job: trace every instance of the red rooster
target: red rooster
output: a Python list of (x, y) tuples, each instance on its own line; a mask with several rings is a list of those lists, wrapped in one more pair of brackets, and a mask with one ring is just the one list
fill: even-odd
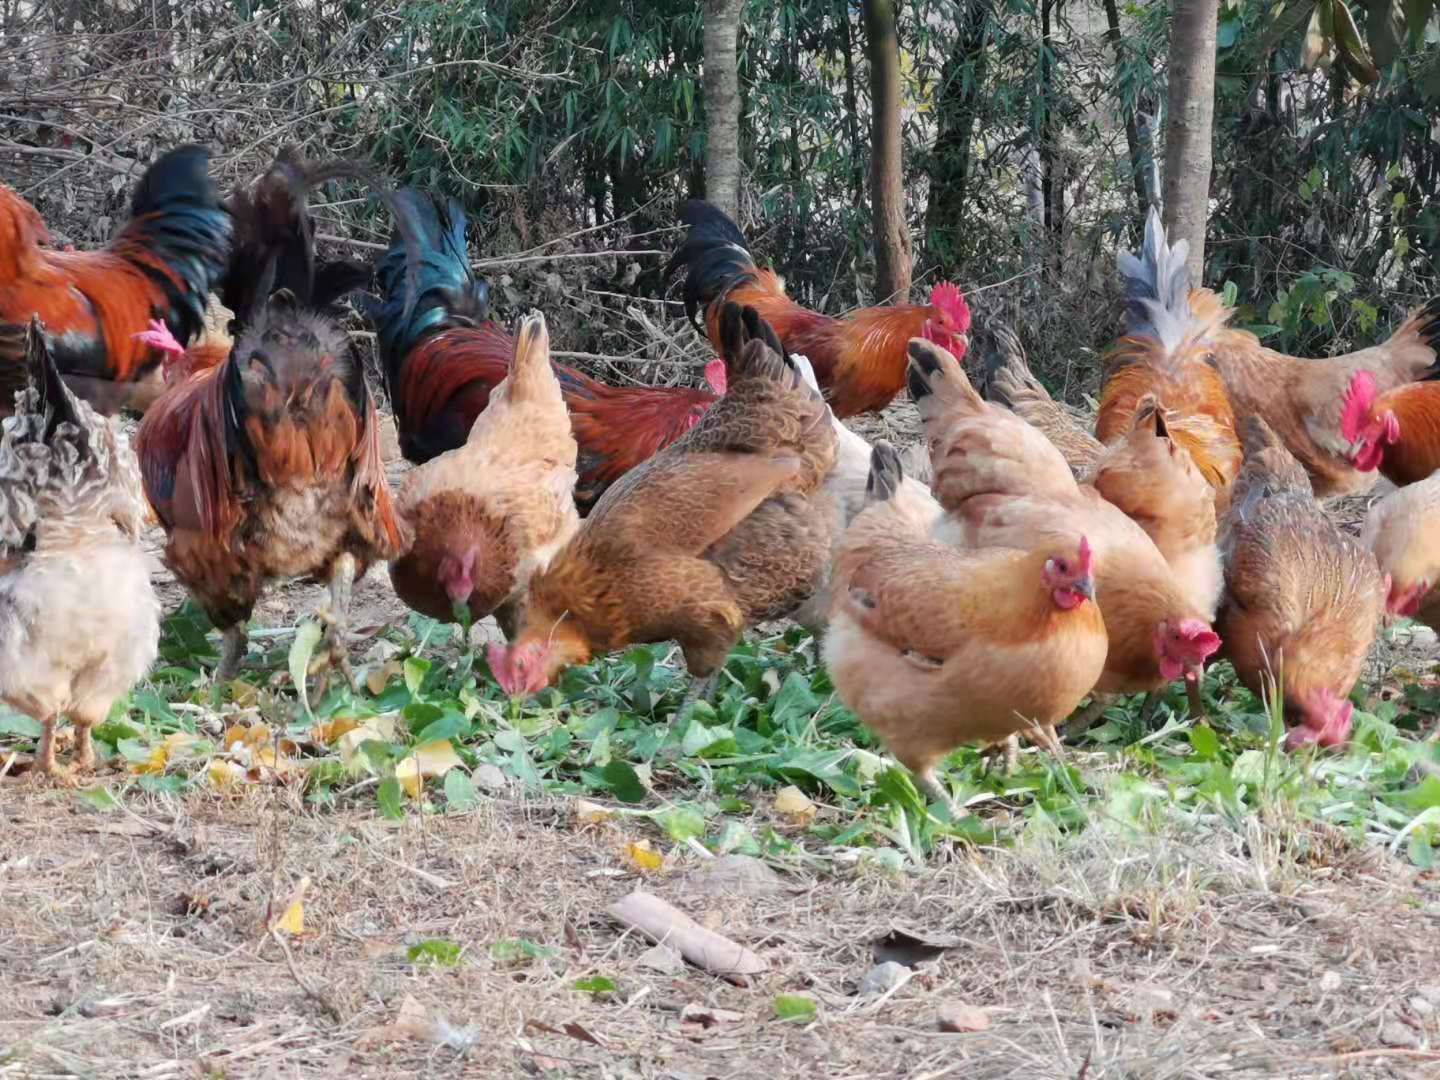
[[(226, 359), (208, 368), (191, 355), (171, 373), (169, 385), (145, 416), (135, 440), (146, 493), (167, 535), (165, 561), (221, 630), (225, 641), (216, 679), (232, 678), (246, 650), (246, 623), (264, 586), (272, 580), (319, 577), (330, 584), (326, 641), (315, 666), (330, 661), (349, 674), (344, 635), (352, 582), (374, 562), (397, 558), (407, 546), (406, 530), (396, 515), (382, 465), (376, 409), (348, 335), (332, 320), (312, 310), (315, 295), (300, 297), (283, 288), (246, 313), (247, 322)], [(165, 342), (157, 336), (148, 338), (171, 353), (185, 353), (178, 342)], [(265, 266), (234, 268), (257, 277), (274, 271), (269, 261)], [(303, 193), (289, 190), (283, 198), (303, 200)]]
[(1424, 480), (1440, 469), (1440, 382), (1440, 360), (1424, 373), (1423, 380), (1403, 384), (1379, 393), (1376, 376), (1368, 370), (1355, 371), (1345, 394), (1340, 421), (1341, 434), (1349, 445), (1347, 458), (1351, 466), (1364, 473), (1378, 470), (1395, 485), (1403, 486)]
[(142, 408), (159, 393), (161, 352), (135, 337), (154, 319), (162, 320), (177, 339), (187, 341), (201, 330), (208, 294), (224, 274), (230, 254), (231, 225), (208, 174), (208, 151), (198, 146), (183, 146), (165, 153), (148, 168), (134, 193), (129, 221), (104, 249), (86, 252), (53, 250), (41, 216), (13, 190), (0, 185), (0, 413), (8, 411), (13, 389), (25, 382), (24, 334), (32, 316), (43, 320), (55, 361), (71, 387), (103, 413), (112, 413), (122, 407)]
[(905, 385), (908, 340), (924, 336), (962, 360), (967, 349), (971, 315), (959, 287), (945, 281), (932, 287), (927, 305), (900, 304), (862, 308), (838, 319), (805, 309), (786, 296), (782, 281), (772, 270), (757, 268), (738, 227), (722, 211), (704, 200), (689, 200), (682, 209), (682, 219), (689, 228), (688, 238), (665, 268), (666, 279), (681, 266), (688, 267), (683, 296), (692, 322), (703, 305), (706, 312), (706, 333), (713, 346), (720, 351), (718, 314), (725, 300), (753, 307), (779, 336), (787, 352), (807, 356), (835, 416), (843, 418), (884, 408)]
[[(369, 314), (377, 326), (380, 356), (395, 413), (402, 454), (419, 465), (464, 444), (475, 420), (485, 408), (491, 392), (508, 373), (515, 345), (510, 333), (489, 320), (488, 286), (471, 275), (465, 243), (465, 215), (457, 201), (442, 205), (411, 189), (396, 194), (401, 219), (407, 219), (418, 249), (418, 267), (411, 268), (400, 236), (375, 266), (381, 301), (369, 305)], [(612, 387), (562, 365), (554, 365), (568, 407), (579, 451), (576, 502), (584, 509), (593, 504), (611, 483), (689, 430), (725, 388), (724, 362), (717, 359), (705, 367), (711, 392), (683, 387)], [(407, 273), (413, 269), (417, 301), (410, 310), (403, 299)]]

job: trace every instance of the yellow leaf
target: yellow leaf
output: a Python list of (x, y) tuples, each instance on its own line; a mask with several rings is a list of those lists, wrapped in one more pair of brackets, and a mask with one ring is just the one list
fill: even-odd
[(419, 746), (396, 767), (396, 777), (410, 797), (418, 797), (424, 779), (443, 776), (451, 769), (463, 764), (448, 739), (431, 740)]
[(164, 773), (169, 757), (165, 747), (161, 745), (153, 748), (148, 759), (130, 764), (130, 771), (137, 775), (159, 775)]
[(369, 762), (360, 751), (361, 745), (367, 741), (392, 742), (395, 736), (395, 714), (386, 714), (379, 716), (367, 718), (361, 725), (340, 735), (335, 744), (341, 760), (348, 768), (369, 767)]
[(796, 787), (792, 785), (781, 789), (775, 797), (774, 806), (776, 811), (790, 818), (798, 824), (808, 824), (815, 818), (818, 808), (807, 796)]
[(228, 684), (231, 701), (242, 708), (249, 708), (254, 706), (258, 703), (259, 695), (259, 687), (245, 680), (235, 679)]
[(660, 852), (655, 851), (648, 840), (627, 843), (624, 849), (625, 858), (633, 868), (644, 873), (657, 872), (663, 866), (664, 858)]
[(226, 730), (223, 737), (223, 745), (228, 750), (234, 750), (237, 746), (252, 747), (265, 746), (272, 741), (272, 732), (268, 724), (261, 723), (250, 725), (233, 725)]
[(310, 733), (314, 742), (327, 745), (335, 742), (349, 732), (361, 727), (361, 720), (351, 717), (343, 717), (320, 723), (313, 726)]
[(592, 824), (599, 823), (610, 819), (613, 815), (613, 811), (606, 807), (582, 798), (577, 798), (572, 806), (576, 817), (581, 823)]
[(211, 785), (217, 788), (227, 788), (245, 778), (245, 769), (236, 762), (216, 758), (210, 762), (207, 769), (207, 776)]
[(403, 671), (403, 667), (398, 661), (390, 660), (380, 666), (371, 668), (365, 678), (366, 686), (371, 694), (377, 696), (382, 693), (392, 678)]
[(282, 914), (270, 924), (270, 929), (282, 930), (291, 935), (298, 935), (304, 933), (304, 898), (310, 885), (310, 879), (304, 876), (299, 882)]

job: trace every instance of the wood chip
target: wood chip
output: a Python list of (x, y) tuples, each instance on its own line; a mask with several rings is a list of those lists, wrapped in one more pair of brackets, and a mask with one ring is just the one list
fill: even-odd
[(610, 914), (620, 922), (636, 930), (654, 942), (672, 945), (692, 964), (741, 986), (748, 986), (750, 978), (768, 970), (768, 964), (756, 954), (726, 937), (704, 927), (665, 901), (638, 889), (610, 906)]

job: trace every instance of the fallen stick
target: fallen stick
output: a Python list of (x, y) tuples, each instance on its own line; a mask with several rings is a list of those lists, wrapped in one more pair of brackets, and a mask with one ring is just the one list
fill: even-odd
[(623, 924), (638, 931), (653, 942), (667, 944), (679, 950), (686, 960), (739, 986), (749, 987), (749, 978), (769, 970), (765, 960), (732, 940), (705, 928), (665, 901), (638, 889), (610, 906), (610, 914)]

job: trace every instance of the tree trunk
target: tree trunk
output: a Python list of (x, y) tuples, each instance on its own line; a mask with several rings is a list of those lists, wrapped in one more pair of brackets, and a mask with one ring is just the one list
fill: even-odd
[[(1132, 183), (1136, 198), (1136, 208), (1132, 223), (1133, 240), (1137, 245), (1143, 240), (1144, 222), (1150, 206), (1147, 197), (1145, 174), (1146, 165), (1141, 145), (1135, 107), (1119, 102), (1123, 118)], [(1113, 49), (1117, 66), (1124, 62), (1124, 45), (1117, 0), (1103, 0), (1107, 21), (1106, 37)]]
[(910, 238), (906, 224), (902, 167), (901, 82), (895, 6), (892, 0), (864, 0), (863, 9), (866, 26), (872, 102), (871, 192), (877, 271), (877, 293), (886, 302), (907, 302), (912, 273)]
[(983, 0), (968, 0), (959, 14), (959, 32), (946, 63), (936, 97), (937, 131), (935, 147), (930, 160), (930, 188), (926, 216), (925, 239), (928, 260), (938, 264), (945, 273), (972, 251), (964, 241), (973, 231), (965, 228), (969, 208), (973, 134), (983, 106), (983, 91), (988, 75), (989, 4)]
[(846, 117), (845, 121), (852, 165), (851, 179), (852, 189), (852, 205), (858, 207), (864, 196), (864, 180), (858, 120), (859, 114), (854, 58), (853, 36), (850, 19), (850, 0), (839, 0), (839, 19), (842, 33), (843, 64), (845, 81), (844, 100)]
[(737, 59), (737, 42), (742, 0), (705, 0), (703, 44), (704, 54), (703, 86), (706, 112), (706, 139), (705, 180), (706, 198), (734, 220), (738, 217), (740, 173), (739, 129), (740, 101)]
[(1204, 246), (1212, 165), (1212, 139), (1218, 0), (1176, 0), (1173, 10), (1169, 54), (1169, 74), (1164, 181), (1164, 219), (1170, 244), (1182, 239), (1190, 242), (1188, 264), (1193, 285), (1201, 284), (1204, 264)]

